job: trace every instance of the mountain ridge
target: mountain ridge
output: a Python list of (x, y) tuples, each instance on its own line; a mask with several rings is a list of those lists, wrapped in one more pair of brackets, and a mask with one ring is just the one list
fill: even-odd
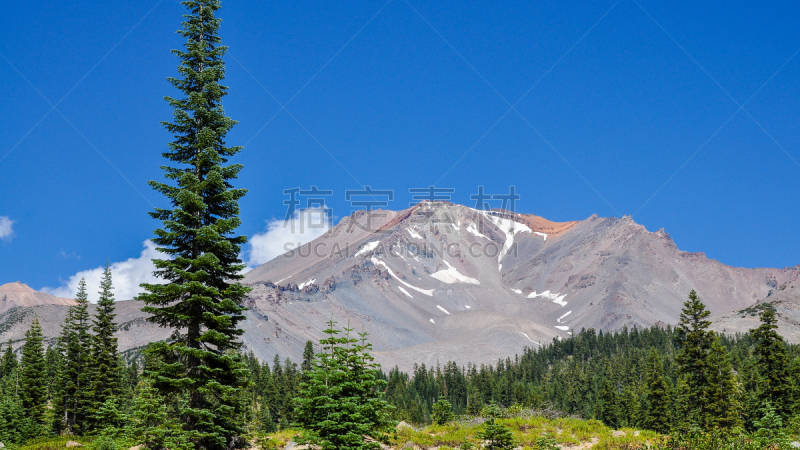
[(24, 283), (18, 281), (0, 285), (0, 314), (1, 314), (15, 307), (27, 307), (50, 304), (69, 305), (75, 304), (75, 300), (60, 297), (56, 297), (46, 293), (34, 290)]
[[(663, 229), (651, 233), (629, 216), (603, 218), (593, 215), (581, 221), (553, 222), (535, 215), (499, 210), (483, 211), (446, 202), (424, 202), (402, 211), (359, 211), (343, 219), (323, 235), (248, 272), (242, 282), (254, 288), (246, 300), (244, 348), (266, 361), (276, 354), (299, 360), (306, 340), (319, 341), (325, 322), (333, 317), (340, 325), (368, 331), (379, 363), (408, 370), (416, 363), (433, 364), (446, 361), (489, 363), (520, 353), (525, 346), (538, 346), (586, 327), (609, 331), (625, 327), (676, 324), (688, 291), (695, 289), (725, 329), (738, 331), (744, 318), (727, 316), (761, 303), (781, 286), (800, 284), (800, 268), (736, 268), (708, 258), (701, 252), (682, 252)], [(119, 301), (118, 306), (128, 327), (120, 331), (123, 350), (168, 337), (169, 331), (147, 323), (137, 301)], [(800, 319), (800, 297), (783, 295), (788, 325)], [(24, 333), (22, 320), (13, 330), (0, 331), (0, 340)], [(66, 305), (37, 306), (40, 315), (47, 308), (66, 311)], [(55, 334), (59, 313), (48, 317)], [(800, 335), (787, 327), (790, 340)]]

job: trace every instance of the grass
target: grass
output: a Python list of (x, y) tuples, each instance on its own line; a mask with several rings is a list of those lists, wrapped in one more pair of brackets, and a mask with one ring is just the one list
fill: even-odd
[[(585, 420), (574, 418), (549, 418), (535, 416), (531, 417), (517, 417), (498, 419), (498, 422), (508, 425), (524, 450), (537, 450), (536, 442), (543, 434), (554, 438), (558, 443), (567, 448), (593, 442), (592, 450), (631, 449), (644, 449), (662, 437), (655, 432), (622, 428), (626, 435), (622, 437), (612, 437), (614, 430), (595, 420)], [(408, 427), (399, 429), (393, 437), (392, 449), (402, 449), (406, 443), (411, 442), (423, 449), (437, 447), (441, 450), (457, 450), (465, 440), (480, 444), (474, 435), (483, 427), (481, 418), (450, 422), (445, 425), (433, 425), (417, 429)], [(72, 440), (83, 444), (85, 449), (91, 449), (93, 439), (85, 437), (65, 436), (34, 439), (21, 446), (16, 446), (11, 450), (65, 450), (67, 441)], [(283, 449), (301, 431), (293, 429), (286, 429), (271, 434), (251, 437), (251, 448), (258, 450)]]
[[(498, 422), (508, 425), (524, 450), (536, 449), (536, 441), (543, 435), (548, 435), (564, 446), (576, 446), (597, 440), (592, 449), (616, 449), (643, 448), (654, 441), (660, 439), (661, 435), (648, 431), (639, 431), (632, 429), (623, 429), (625, 437), (612, 437), (613, 430), (595, 420), (585, 420), (573, 418), (550, 419), (541, 417), (516, 418), (498, 419)], [(465, 439), (478, 443), (474, 438), (475, 434), (482, 426), (475, 421), (467, 422), (453, 422), (442, 426), (434, 425), (416, 430), (408, 428), (401, 429), (397, 433), (393, 447), (399, 449), (407, 442), (411, 442), (422, 447), (458, 448)]]
[(86, 447), (90, 446), (93, 439), (88, 437), (64, 436), (60, 436), (56, 437), (43, 437), (31, 440), (30, 440), (23, 445), (15, 447), (16, 450), (65, 450), (67, 441), (73, 441), (81, 443)]

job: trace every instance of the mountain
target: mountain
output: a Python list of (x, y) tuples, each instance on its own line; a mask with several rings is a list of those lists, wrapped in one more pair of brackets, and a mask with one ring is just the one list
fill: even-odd
[(75, 304), (74, 300), (54, 296), (34, 290), (27, 285), (20, 282), (14, 282), (0, 285), (0, 314), (1, 314), (15, 307), (30, 307), (38, 305), (71, 305)]
[[(611, 330), (625, 327), (676, 324), (690, 289), (695, 289), (716, 318), (715, 328), (729, 332), (745, 332), (759, 320), (751, 314), (768, 302), (775, 303), (782, 318), (780, 331), (792, 342), (800, 342), (800, 268), (733, 268), (700, 254), (680, 251), (665, 231), (650, 232), (629, 217), (615, 218), (590, 217), (582, 221), (553, 222), (538, 216), (498, 210), (482, 211), (445, 202), (425, 202), (403, 211), (360, 211), (344, 219), (322, 236), (247, 273), (243, 282), (254, 289), (246, 301), (244, 347), (265, 361), (277, 354), (300, 361), (306, 340), (319, 341), (326, 322), (332, 318), (356, 332), (367, 331), (378, 361), (386, 367), (412, 368), (414, 363), (458, 362), (489, 363), (520, 353), (525, 346), (537, 346), (584, 328)], [(39, 317), (47, 339), (57, 337), (70, 300), (62, 299), (36, 302), (15, 300), (14, 306), (0, 311), (0, 341), (22, 339), (34, 313)], [(169, 331), (147, 323), (139, 301), (117, 301), (120, 347), (123, 352), (169, 336)], [(28, 292), (27, 298), (42, 298)]]
[[(29, 329), (34, 317), (38, 317), (42, 328), (44, 338), (48, 345), (53, 345), (61, 332), (61, 328), (70, 306), (75, 304), (74, 300), (54, 296), (34, 290), (25, 284), (15, 282), (0, 286), (0, 345), (10, 340), (16, 350), (24, 343), (25, 332)], [(152, 341), (163, 340), (169, 337), (170, 332), (146, 322), (146, 315), (140, 311), (141, 303), (133, 300), (116, 302), (116, 320), (119, 325), (119, 344), (122, 351), (138, 348)], [(96, 304), (89, 305), (89, 313), (95, 315)]]
[(711, 328), (719, 332), (729, 334), (743, 333), (760, 326), (759, 314), (768, 305), (776, 309), (778, 332), (790, 343), (800, 343), (800, 283), (792, 282), (786, 282), (774, 289), (770, 290), (766, 297), (750, 307), (725, 314), (719, 317), (715, 317)]
[(307, 339), (318, 340), (325, 322), (332, 317), (341, 324), (368, 331), (381, 363), (409, 368), (414, 362), (432, 363), (450, 361), (486, 363), (518, 353), (525, 346), (535, 346), (583, 328), (608, 329), (678, 323), (681, 308), (691, 288), (696, 290), (713, 314), (720, 315), (748, 308), (764, 298), (779, 285), (799, 280), (800, 267), (781, 269), (737, 269), (707, 258), (704, 254), (681, 252), (665, 231), (649, 232), (630, 218), (600, 218), (596, 216), (580, 221), (557, 223), (532, 215), (500, 211), (480, 211), (464, 206), (439, 202), (421, 204), (404, 211), (373, 211), (371, 228), (365, 226), (367, 215), (363, 212), (350, 216), (316, 240), (276, 258), (246, 274), (245, 283), (255, 287), (248, 302), (252, 319), (247, 322), (247, 344), (257, 355), (283, 354), (298, 358)]

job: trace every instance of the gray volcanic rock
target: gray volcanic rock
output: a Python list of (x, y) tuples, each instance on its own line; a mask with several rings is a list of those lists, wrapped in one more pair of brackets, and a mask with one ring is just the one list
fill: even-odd
[(787, 342), (796, 344), (800, 342), (800, 282), (794, 281), (784, 283), (769, 292), (766, 297), (760, 300), (755, 304), (744, 309), (713, 317), (712, 329), (718, 332), (726, 334), (744, 334), (760, 325), (759, 315), (768, 305), (776, 309), (778, 330)]
[(381, 363), (408, 369), (415, 362), (435, 363), (448, 361), (489, 363), (521, 352), (523, 348), (566, 336), (582, 328), (610, 330), (626, 327), (678, 323), (681, 308), (690, 290), (695, 289), (712, 312), (718, 315), (750, 307), (780, 284), (798, 279), (800, 268), (776, 269), (737, 269), (706, 258), (704, 254), (681, 252), (664, 231), (650, 232), (627, 216), (620, 219), (591, 217), (579, 222), (553, 223), (536, 216), (499, 211), (486, 212), (444, 202), (424, 203), (400, 212), (387, 212), (371, 233), (353, 226), (353, 222), (364, 221), (363, 213), (349, 217), (314, 242), (272, 260), (246, 275), (245, 283), (255, 287), (248, 301), (250, 318), (261, 318), (247, 323), (246, 345), (259, 356), (288, 355), (297, 360), (307, 339), (318, 340), (327, 320), (333, 317), (342, 327), (348, 323), (356, 331), (367, 330)]

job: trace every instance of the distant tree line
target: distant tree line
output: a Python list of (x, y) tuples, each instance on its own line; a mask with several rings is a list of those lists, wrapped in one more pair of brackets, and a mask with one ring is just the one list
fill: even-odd
[[(477, 414), (487, 405), (520, 406), (554, 410), (587, 418), (599, 419), (611, 427), (636, 427), (663, 432), (685, 429), (743, 428), (754, 431), (765, 415), (776, 418), (784, 425), (800, 421), (800, 346), (787, 344), (777, 332), (775, 310), (766, 306), (760, 316), (762, 325), (746, 334), (727, 336), (709, 330), (708, 311), (693, 291), (685, 304), (678, 327), (625, 328), (614, 332), (582, 330), (568, 339), (556, 339), (540, 348), (526, 348), (520, 356), (500, 360), (494, 365), (459, 365), (451, 361), (432, 367), (417, 364), (411, 374), (395, 368), (379, 374), (385, 382), (384, 397), (393, 407), (395, 419), (420, 424), (436, 422), (437, 402), (447, 401), (447, 410), (457, 415)], [(253, 381), (249, 390), (252, 415), (264, 432), (289, 427), (296, 419), (292, 404), (313, 353), (312, 343), (308, 341), (302, 366), (276, 356), (271, 365), (261, 362), (251, 353), (246, 357)]]
[[(637, 427), (667, 433), (677, 430), (743, 428), (754, 432), (766, 418), (781, 427), (800, 424), (800, 346), (787, 344), (776, 331), (776, 312), (767, 306), (760, 315), (761, 325), (748, 333), (730, 337), (709, 331), (708, 310), (692, 291), (676, 327), (619, 330), (605, 333), (589, 329), (535, 349), (526, 348), (520, 356), (500, 360), (494, 365), (460, 365), (450, 362), (432, 367), (417, 365), (411, 374), (395, 368), (383, 373), (370, 363), (365, 340), (354, 339), (349, 328), (345, 337), (338, 337), (332, 322), (319, 348), (307, 341), (301, 364), (276, 356), (271, 363), (262, 362), (252, 354), (230, 353), (230, 357), (246, 368), (247, 381), (235, 397), (237, 414), (226, 419), (246, 433), (266, 433), (306, 424), (315, 404), (303, 401), (320, 384), (319, 377), (353, 364), (375, 374), (376, 381), (363, 388), (360, 395), (377, 394), (390, 405), (391, 418), (419, 424), (444, 423), (455, 415), (478, 414), (493, 405), (549, 409), (601, 421), (611, 427)], [(127, 362), (118, 353), (110, 268), (106, 267), (96, 313), (90, 317), (85, 283), (81, 282), (76, 305), (71, 306), (56, 344), (45, 348), (38, 319), (34, 319), (18, 357), (8, 343), (0, 359), (0, 443), (18, 443), (45, 434), (92, 434), (113, 438), (124, 435), (137, 442), (149, 439), (153, 448), (170, 443), (171, 448), (187, 448), (186, 434), (175, 419), (176, 404), (163, 398), (149, 378), (163, 370), (163, 360), (144, 354)], [(339, 357), (325, 357), (326, 351)]]

